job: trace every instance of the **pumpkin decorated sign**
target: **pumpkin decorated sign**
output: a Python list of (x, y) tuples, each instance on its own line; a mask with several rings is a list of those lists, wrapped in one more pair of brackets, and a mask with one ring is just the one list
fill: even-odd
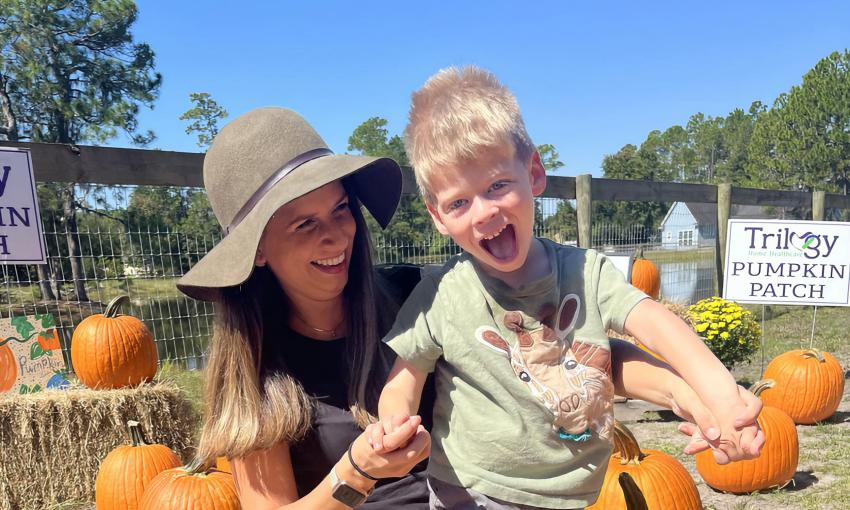
[(49, 314), (29, 316), (15, 316), (0, 320), (0, 393), (12, 393), (25, 394), (39, 391), (46, 388), (65, 388), (70, 384), (65, 377), (66, 366), (64, 361), (54, 318)]
[(129, 301), (128, 296), (119, 296), (108, 303), (104, 313), (92, 315), (82, 320), (73, 332), (71, 347), (71, 359), (75, 373), (86, 386), (93, 389), (112, 389), (138, 385), (153, 378), (157, 369), (157, 351), (152, 334), (142, 321), (132, 316), (119, 313), (119, 309)]

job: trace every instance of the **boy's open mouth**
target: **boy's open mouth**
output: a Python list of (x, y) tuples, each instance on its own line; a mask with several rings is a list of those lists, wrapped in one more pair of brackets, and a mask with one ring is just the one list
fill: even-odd
[(517, 245), (516, 234), (514, 228), (511, 224), (507, 224), (502, 230), (496, 233), (491, 237), (484, 238), (480, 241), (480, 245), (492, 256), (496, 259), (503, 261), (508, 261), (514, 258), (517, 254)]

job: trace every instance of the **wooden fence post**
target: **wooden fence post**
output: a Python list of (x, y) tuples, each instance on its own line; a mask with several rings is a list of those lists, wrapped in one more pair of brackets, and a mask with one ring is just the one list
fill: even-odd
[(715, 256), (718, 295), (723, 296), (723, 280), (725, 265), (728, 220), (731, 213), (731, 203), (732, 187), (730, 183), (722, 183), (717, 185), (717, 230)]
[(592, 212), (592, 201), (591, 188), (592, 178), (590, 174), (581, 174), (576, 177), (576, 209), (578, 229), (578, 245), (582, 248), (592, 248), (592, 222), (591, 218)]
[(825, 200), (826, 196), (825, 191), (813, 191), (812, 196), (812, 221), (823, 221), (825, 217)]

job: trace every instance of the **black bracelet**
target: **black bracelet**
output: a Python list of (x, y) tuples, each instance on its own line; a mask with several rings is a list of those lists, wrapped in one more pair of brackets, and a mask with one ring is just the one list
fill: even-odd
[(356, 464), (353, 458), (352, 450), (353, 446), (353, 441), (349, 446), (347, 451), (348, 459), (351, 465), (359, 474), (368, 479), (372, 481), (378, 481), (379, 479), (372, 476), (367, 473)]

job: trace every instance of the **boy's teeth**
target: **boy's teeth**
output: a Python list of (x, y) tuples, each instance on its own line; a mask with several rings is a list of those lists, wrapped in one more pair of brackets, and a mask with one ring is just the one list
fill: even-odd
[(498, 236), (507, 226), (507, 224), (501, 227), (498, 231), (492, 234), (484, 236), (485, 241), (486, 240), (490, 240)]
[(337, 265), (341, 263), (345, 260), (345, 254), (343, 253), (338, 256), (333, 258), (317, 260), (313, 262), (319, 265), (330, 266)]

